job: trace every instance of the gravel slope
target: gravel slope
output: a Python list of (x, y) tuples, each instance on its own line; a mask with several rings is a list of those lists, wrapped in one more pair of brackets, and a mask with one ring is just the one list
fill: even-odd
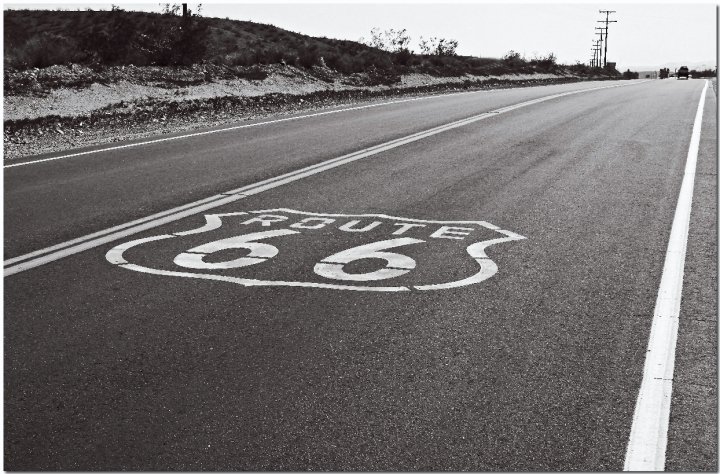
[(462, 89), (475, 89), (524, 86), (579, 81), (577, 76), (555, 74), (439, 77), (418, 73), (389, 77), (373, 72), (344, 76), (326, 68), (316, 67), (309, 71), (289, 66), (275, 65), (238, 71), (209, 66), (195, 66), (183, 69), (144, 67), (113, 67), (96, 71), (83, 66), (73, 65), (23, 71), (5, 72), (4, 120), (4, 154), (5, 160), (87, 146), (231, 123), (263, 117), (331, 107), (343, 104), (371, 101), (399, 95), (415, 95)]

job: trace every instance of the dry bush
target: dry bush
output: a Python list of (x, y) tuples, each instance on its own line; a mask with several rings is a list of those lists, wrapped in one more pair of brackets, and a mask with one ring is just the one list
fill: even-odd
[(46, 32), (30, 38), (19, 47), (13, 48), (6, 54), (6, 63), (11, 66), (19, 69), (36, 68), (42, 68), (57, 64), (69, 64), (73, 62), (77, 62), (82, 59), (84, 55), (78, 51), (77, 45), (71, 40), (63, 36)]

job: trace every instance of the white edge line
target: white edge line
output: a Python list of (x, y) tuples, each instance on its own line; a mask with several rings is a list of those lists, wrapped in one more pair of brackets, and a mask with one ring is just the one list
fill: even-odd
[[(285, 174), (213, 196), (140, 219), (36, 251), (9, 259), (4, 262), (4, 276), (12, 275), (112, 241), (117, 239), (161, 225), (259, 193), (370, 156), (446, 131), (527, 106), (565, 96), (611, 88), (621, 87), (643, 83), (647, 80), (558, 93), (505, 107), (496, 111), (486, 112), (394, 140)], [(34, 257), (38, 257), (33, 260), (27, 260)]]
[(4, 168), (16, 167), (45, 162), (110, 151), (152, 144), (180, 139), (213, 134), (247, 128), (303, 119), (344, 112), (409, 102), (444, 97), (451, 95), (460, 95), (487, 92), (486, 90), (481, 90), (477, 91), (453, 92), (442, 94), (404, 99), (339, 109), (277, 119), (249, 124), (244, 124), (213, 130), (185, 134), (171, 137), (167, 137), (134, 143), (63, 155), (61, 156), (5, 165)]
[[(167, 137), (134, 143), (69, 154), (24, 162), (4, 165), (4, 168), (10, 168), (52, 161), (86, 155), (164, 142), (174, 140), (213, 134), (241, 129), (309, 118), (350, 111), (366, 109), (370, 108), (416, 101), (433, 99), (451, 96), (455, 96), (488, 92), (487, 90), (480, 90), (476, 91), (452, 92), (427, 96), (410, 98), (364, 105), (314, 113), (248, 124), (239, 125), (218, 129), (180, 135), (171, 137)], [(585, 89), (588, 90), (597, 90), (595, 89)]]
[(637, 398), (624, 466), (624, 471), (663, 471), (665, 467), (674, 367), (675, 351), (680, 313), (685, 260), (693, 194), (695, 172), (699, 146), (704, 105), (708, 83), (706, 79), (697, 109), (682, 183), (675, 212), (650, 332), (641, 385)]

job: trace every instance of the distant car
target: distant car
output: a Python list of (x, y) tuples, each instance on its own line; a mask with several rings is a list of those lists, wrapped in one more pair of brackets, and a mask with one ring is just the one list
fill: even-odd
[(677, 78), (678, 80), (684, 77), (686, 80), (689, 79), (689, 71), (688, 67), (684, 66), (683, 66), (678, 69), (677, 74)]

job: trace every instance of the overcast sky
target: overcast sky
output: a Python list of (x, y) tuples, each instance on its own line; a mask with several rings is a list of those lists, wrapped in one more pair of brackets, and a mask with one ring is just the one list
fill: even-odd
[[(554, 52), (561, 63), (587, 62), (591, 56), (592, 39), (597, 39), (595, 27), (604, 26), (597, 22), (605, 17), (598, 10), (617, 10), (609, 18), (618, 21), (609, 25), (608, 60), (617, 62), (619, 69), (660, 66), (666, 63), (705, 64), (714, 68), (716, 55), (716, 5), (710, 2), (693, 4), (667, 3), (567, 3), (553, 4), (536, 2), (498, 4), (474, 2), (453, 3), (409, 2), (395, 2), (391, 4), (335, 1), (309, 3), (300, 1), (266, 2), (261, 3), (217, 2), (202, 3), (202, 16), (255, 21), (310, 35), (353, 40), (368, 36), (372, 27), (407, 29), (415, 49), (420, 36), (450, 38), (459, 40), (458, 54), (500, 58), (511, 49), (530, 57)], [(5, 8), (109, 9), (110, 3), (26, 3), (20, 4), (5, 3)], [(118, 1), (113, 2), (126, 10), (161, 11), (160, 3)], [(188, 3), (191, 9), (196, 9), (197, 3)]]

